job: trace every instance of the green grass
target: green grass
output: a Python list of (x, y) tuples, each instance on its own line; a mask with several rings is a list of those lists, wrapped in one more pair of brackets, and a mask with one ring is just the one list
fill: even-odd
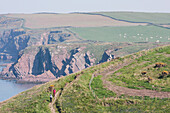
[(99, 13), (101, 12), (97, 13), (98, 14), (102, 14), (113, 17), (114, 18), (124, 20), (136, 22), (148, 22), (158, 24), (162, 23), (163, 24), (170, 23), (169, 17), (170, 19), (170, 13), (150, 13), (134, 12), (103, 12)]
[[(133, 112), (137, 113), (142, 112), (169, 112), (170, 110), (168, 107), (170, 103), (169, 104), (170, 100), (168, 99), (164, 99), (154, 98), (144, 97), (144, 98), (136, 96), (135, 97), (131, 96), (124, 95), (120, 96), (121, 97), (115, 95), (115, 93), (108, 90), (104, 88), (104, 87), (101, 80), (101, 76), (95, 77), (93, 81), (92, 82), (92, 87), (95, 92), (95, 93), (98, 98), (93, 97), (92, 93), (89, 88), (89, 82), (91, 78), (91, 76), (96, 70), (98, 71), (108, 67), (110, 65), (115, 63), (113, 62), (118, 62), (124, 60), (122, 59), (118, 60), (116, 60), (112, 62), (109, 62), (101, 64), (100, 65), (89, 68), (83, 71), (84, 72), (76, 82), (71, 86), (64, 91), (63, 92), (62, 96), (59, 101), (63, 112), (113, 112)], [(108, 97), (112, 97), (114, 99), (109, 100), (105, 99)]]
[(99, 74), (96, 78), (95, 76), (91, 85), (94, 92), (96, 93), (97, 97), (102, 98), (106, 97), (104, 98), (110, 97), (114, 97), (116, 94), (115, 93), (111, 91), (106, 89), (106, 88), (103, 87), (103, 83), (101, 79), (103, 77), (100, 75)]
[(170, 30), (158, 27), (152, 26), (130, 26), (128, 27), (101, 27), (83, 28), (70, 28), (70, 30), (76, 33), (82, 38), (88, 40), (102, 41), (109, 42), (155, 42), (159, 40), (159, 42), (170, 42)]
[(74, 78), (75, 74), (70, 75), (72, 76), (68, 76), (57, 81), (52, 81), (42, 85), (39, 87), (36, 86), (32, 88), (29, 90), (25, 91), (21, 93), (17, 96), (11, 99), (4, 103), (6, 103), (6, 104), (1, 106), (0, 111), (3, 113), (9, 113), (10, 111), (20, 113), (50, 113), (50, 110), (48, 106), (50, 99), (49, 97), (52, 92), (50, 92), (49, 93), (48, 88), (50, 85), (54, 85), (56, 90), (57, 91), (64, 87), (66, 83), (70, 82), (70, 81), (74, 80)]
[[(170, 67), (170, 57), (166, 56), (169, 54), (170, 48), (169, 46), (166, 47), (154, 50), (153, 52), (148, 52), (147, 55), (143, 56), (140, 57), (130, 64), (117, 71), (112, 75), (111, 75), (109, 80), (118, 85), (130, 88), (137, 89), (145, 89), (166, 91), (170, 92), (170, 87), (169, 89), (170, 83), (170, 79), (169, 77), (165, 77), (161, 79), (159, 77), (163, 70), (169, 71)], [(167, 64), (167, 66), (165, 67), (158, 68), (154, 68), (155, 63), (157, 63), (158, 62), (162, 62)], [(147, 77), (152, 77), (153, 79), (153, 81), (152, 82), (148, 82)], [(145, 76), (141, 74), (142, 71), (146, 71), (147, 73)], [(115, 74), (117, 73), (121, 73), (119, 75)]]

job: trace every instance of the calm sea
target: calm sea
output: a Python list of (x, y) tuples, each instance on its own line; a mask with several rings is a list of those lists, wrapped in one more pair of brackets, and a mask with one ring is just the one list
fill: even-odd
[[(18, 94), (19, 93), (28, 89), (36, 85), (37, 84), (21, 84), (15, 83), (15, 81), (4, 80), (0, 80), (0, 102), (5, 100), (13, 96)], [(8, 63), (8, 61), (0, 61), (0, 64)], [(0, 71), (2, 71), (2, 69), (6, 66), (0, 66)]]

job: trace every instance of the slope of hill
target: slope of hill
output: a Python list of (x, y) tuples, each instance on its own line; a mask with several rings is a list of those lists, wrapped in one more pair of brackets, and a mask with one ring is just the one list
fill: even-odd
[[(107, 62), (94, 66), (88, 68), (79, 72), (63, 77), (56, 79), (58, 80), (51, 81), (42, 85), (39, 85), (32, 88), (15, 96), (10, 99), (0, 103), (0, 109), (2, 113), (11, 112), (45, 112), (47, 113), (52, 111), (59, 112), (123, 112), (170, 112), (169, 105), (170, 107), (170, 92), (169, 88), (170, 84), (169, 72), (170, 66), (170, 61), (169, 57), (170, 53), (170, 46), (165, 46), (150, 50), (142, 51), (137, 53), (126, 56), (121, 58), (117, 58), (109, 62)], [(51, 92), (47, 90), (50, 85), (54, 85), (57, 92), (55, 99), (54, 105), (49, 103), (49, 96)], [(161, 65), (158, 64), (161, 63)]]

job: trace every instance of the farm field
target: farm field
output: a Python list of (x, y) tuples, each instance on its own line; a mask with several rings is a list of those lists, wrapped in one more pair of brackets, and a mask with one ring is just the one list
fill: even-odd
[(132, 23), (119, 21), (111, 19), (110, 18), (98, 15), (80, 14), (8, 14), (7, 17), (20, 18), (24, 19), (25, 21), (24, 27), (29, 28), (35, 29), (38, 28), (44, 28), (61, 27), (69, 27), (67, 26), (76, 27), (93, 27), (110, 26), (134, 26), (141, 25), (145, 25), (147, 24), (137, 23)]
[(147, 22), (157, 24), (165, 24), (170, 23), (170, 13), (150, 13), (134, 12), (97, 12), (94, 14), (101, 14), (113, 17), (114, 18), (128, 21), (137, 22)]
[(76, 33), (82, 38), (88, 40), (92, 40), (110, 42), (170, 42), (170, 30), (158, 27), (152, 26), (130, 26), (126, 27), (98, 27), (88, 28), (90, 27), (84, 28), (70, 28), (70, 30)]

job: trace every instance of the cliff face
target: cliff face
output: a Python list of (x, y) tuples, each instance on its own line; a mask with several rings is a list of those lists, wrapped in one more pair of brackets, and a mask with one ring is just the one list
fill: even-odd
[[(9, 79), (17, 79), (21, 82), (46, 82), (52, 79), (72, 73), (73, 73), (93, 65), (96, 64), (96, 60), (95, 56), (91, 55), (94, 54), (86, 49), (88, 45), (88, 44), (83, 43), (86, 45), (81, 47), (82, 43), (80, 41), (80, 39), (76, 38), (75, 34), (72, 33), (67, 30), (63, 29), (41, 30), (34, 30), (14, 29), (8, 29), (4, 30), (0, 30), (0, 60), (13, 60), (16, 62), (12, 64), (10, 64), (5, 68), (1, 74), (1, 77)], [(99, 60), (105, 61), (109, 58), (103, 58)], [(75, 42), (80, 42), (76, 44)], [(73, 42), (75, 43), (70, 43)]]
[(51, 44), (56, 44), (61, 42), (74, 41), (76, 40), (75, 36), (71, 33), (67, 31), (60, 29), (61, 30), (55, 29), (51, 31), (49, 30), (33, 30), (15, 29), (11, 29), (9, 30), (4, 30), (0, 31), (0, 60), (13, 60), (17, 59), (19, 52), (27, 47), (32, 46), (37, 46)]
[[(81, 46), (78, 44), (79, 45), (73, 44), (62, 44), (58, 45), (54, 45), (40, 46), (29, 47), (20, 52), (20, 53), (17, 60), (14, 64), (7, 65), (9, 66), (2, 71), (3, 78), (11, 79), (10, 78), (18, 79), (19, 82), (46, 82), (50, 80), (54, 79), (58, 77), (68, 75), (68, 74), (76, 72), (91, 66), (95, 65), (96, 59), (92, 54), (94, 54), (89, 51), (85, 51), (85, 50), (88, 45)], [(110, 51), (106, 50), (107, 51), (103, 52), (103, 56), (111, 56)], [(104, 62), (109, 60), (111, 58), (109, 57), (105, 58), (107, 57), (102, 58), (102, 55), (100, 60)]]
[(7, 30), (0, 33), (0, 59), (7, 60), (5, 59), (9, 59), (16, 58), (20, 50), (24, 49), (27, 45), (27, 43), (30, 37), (25, 35), (22, 35), (26, 33), (22, 30), (20, 30), (16, 31), (12, 29), (13, 30)]
[(76, 72), (85, 68), (91, 66), (95, 64), (95, 59), (91, 57), (90, 52), (84, 52), (85, 47), (79, 47), (71, 49), (70, 50), (70, 46), (53, 46), (49, 47), (39, 47), (29, 48), (20, 53), (18, 60), (13, 64), (7, 67), (2, 73), (3, 74), (5, 78), (15, 78), (19, 79), (20, 82), (26, 82), (24, 81), (31, 82), (45, 82), (58, 77), (63, 76), (64, 76), (71, 73)]

